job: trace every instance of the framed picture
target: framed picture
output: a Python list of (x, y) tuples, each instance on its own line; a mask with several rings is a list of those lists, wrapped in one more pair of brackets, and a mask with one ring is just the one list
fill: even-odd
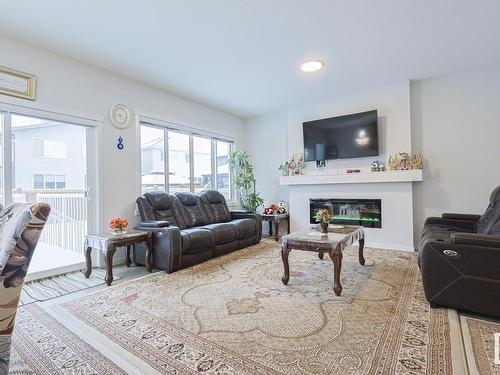
[(4, 67), (0, 66), (0, 94), (3, 94), (17, 97), (31, 100), (35, 100), (35, 96), (36, 76)]

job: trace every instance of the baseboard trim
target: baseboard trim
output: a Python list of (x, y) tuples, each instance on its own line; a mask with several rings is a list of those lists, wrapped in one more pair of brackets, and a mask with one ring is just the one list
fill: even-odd
[(366, 242), (365, 245), (367, 247), (382, 249), (396, 250), (409, 252), (413, 252), (415, 251), (415, 247), (411, 245), (402, 245), (394, 244), (378, 243), (374, 243)]

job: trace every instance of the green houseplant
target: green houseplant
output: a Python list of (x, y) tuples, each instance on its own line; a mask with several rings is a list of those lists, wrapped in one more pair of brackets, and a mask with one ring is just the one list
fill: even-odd
[(233, 175), (233, 179), (235, 187), (239, 193), (241, 206), (245, 209), (251, 212), (256, 212), (257, 208), (258, 207), (263, 204), (263, 200), (257, 192), (255, 185), (256, 181), (254, 176), (253, 167), (250, 162), (250, 156), (246, 151), (240, 150), (229, 152), (229, 165)]

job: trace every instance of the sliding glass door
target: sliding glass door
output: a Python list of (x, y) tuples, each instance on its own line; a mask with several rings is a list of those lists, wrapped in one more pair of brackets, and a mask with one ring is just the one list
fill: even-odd
[(88, 176), (88, 153), (93, 154), (93, 142), (94, 128), (50, 119), (5, 112), (1, 116), (2, 146), (2, 155), (4, 163), (0, 163), (2, 170), (0, 179), (2, 203), (7, 205), (14, 202), (31, 203), (42, 202), (51, 205), (51, 211), (29, 270), (41, 271), (83, 262), (83, 243), (89, 227), (89, 191), (91, 187)]

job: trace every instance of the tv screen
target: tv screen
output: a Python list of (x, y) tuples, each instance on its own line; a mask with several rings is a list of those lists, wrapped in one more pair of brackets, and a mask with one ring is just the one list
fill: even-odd
[(379, 155), (378, 142), (378, 117), (377, 110), (373, 110), (365, 112), (306, 122), (303, 123), (304, 146), (304, 161), (312, 161), (377, 156)]

